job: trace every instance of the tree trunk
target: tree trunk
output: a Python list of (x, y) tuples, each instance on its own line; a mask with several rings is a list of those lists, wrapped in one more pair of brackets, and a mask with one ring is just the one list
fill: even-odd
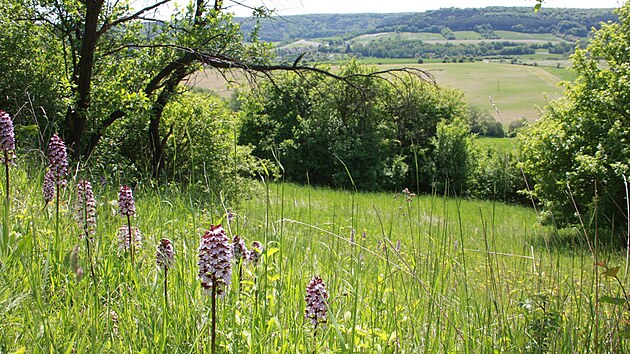
[(67, 113), (65, 124), (65, 136), (66, 142), (74, 157), (78, 159), (83, 154), (81, 141), (82, 141), (87, 120), (87, 112), (90, 105), (91, 84), (93, 72), (94, 60), (94, 54), (99, 36), (98, 29), (98, 18), (105, 0), (93, 0), (85, 2), (86, 6), (85, 28), (82, 34), (78, 72), (76, 79), (76, 101), (74, 109), (70, 108)]

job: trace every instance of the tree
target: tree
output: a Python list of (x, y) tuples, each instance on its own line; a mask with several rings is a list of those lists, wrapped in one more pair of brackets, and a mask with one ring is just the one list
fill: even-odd
[[(123, 119), (136, 122), (130, 125), (146, 131), (153, 173), (157, 175), (163, 165), (165, 146), (171, 133), (170, 127), (163, 127), (161, 118), (165, 107), (175, 95), (183, 90), (181, 83), (192, 73), (204, 66), (218, 70), (241, 70), (252, 76), (267, 75), (274, 71), (309, 71), (320, 72), (340, 80), (345, 80), (333, 73), (300, 64), (301, 56), (291, 65), (271, 65), (269, 45), (258, 41), (255, 28), (249, 42), (245, 42), (239, 26), (224, 8), (221, 0), (209, 4), (204, 0), (194, 0), (184, 9), (177, 11), (169, 22), (153, 18), (152, 13), (172, 0), (152, 0), (142, 9), (132, 9), (129, 1), (99, 0), (29, 0), (17, 8), (1, 8), (0, 18), (9, 18), (16, 29), (41, 28), (46, 34), (58, 63), (63, 63), (49, 73), (63, 84), (57, 89), (67, 108), (62, 122), (57, 124), (76, 159), (86, 160), (114, 124)], [(269, 12), (263, 8), (251, 9), (256, 16), (266, 16)]]
[(600, 30), (595, 31), (592, 39), (585, 49), (577, 49), (572, 58), (573, 67), (579, 77), (565, 89), (565, 98), (552, 102), (542, 118), (521, 136), (523, 144), (522, 157), (524, 171), (533, 176), (535, 184), (533, 194), (540, 200), (549, 219), (560, 226), (579, 222), (578, 215), (586, 222), (609, 227), (624, 225), (627, 221), (624, 179), (630, 172), (630, 150), (628, 146), (630, 139), (630, 95), (627, 89), (630, 85), (630, 27), (630, 5), (626, 4), (618, 10), (619, 22), (603, 24)]

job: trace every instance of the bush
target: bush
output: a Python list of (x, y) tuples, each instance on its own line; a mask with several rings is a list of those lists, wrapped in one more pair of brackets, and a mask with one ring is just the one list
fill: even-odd
[(444, 191), (447, 187), (459, 195), (468, 188), (468, 182), (473, 163), (471, 154), (472, 138), (469, 132), (469, 127), (464, 120), (458, 118), (451, 122), (441, 121), (437, 127), (437, 134), (432, 140), (434, 148), (433, 155), (433, 160), (435, 167), (435, 185), (438, 191)]
[[(321, 76), (287, 74), (275, 80), (275, 84), (262, 83), (258, 96), (251, 95), (245, 98), (243, 124), (239, 138), (240, 143), (252, 145), (254, 154), (262, 158), (271, 159), (278, 158), (285, 169), (285, 176), (288, 180), (305, 183), (308, 175), (311, 183), (321, 185), (350, 187), (346, 166), (358, 188), (366, 190), (394, 190), (416, 185), (416, 176), (421, 177), (421, 188), (430, 189), (431, 163), (427, 157), (432, 149), (431, 138), (435, 135), (437, 124), (440, 120), (450, 121), (455, 117), (464, 116), (466, 106), (461, 92), (439, 88), (412, 78), (389, 83), (377, 77), (356, 76), (351, 85)], [(373, 69), (352, 62), (341, 69), (340, 75), (368, 73)]]
[(474, 106), (470, 106), (468, 109), (468, 123), (470, 126), (470, 131), (475, 134), (485, 137), (504, 137), (505, 135), (502, 124), (496, 121), (492, 115), (478, 107)]
[(626, 228), (627, 219), (625, 201), (624, 177), (630, 173), (630, 150), (627, 145), (630, 140), (630, 120), (627, 114), (630, 98), (627, 91), (630, 84), (630, 60), (627, 49), (630, 45), (630, 4), (626, 3), (619, 11), (619, 23), (603, 24), (600, 30), (596, 31), (586, 49), (577, 49), (572, 59), (573, 67), (578, 76), (574, 83), (566, 88), (564, 98), (552, 102), (543, 117), (524, 134), (520, 134), (523, 141), (523, 165), (525, 170), (535, 178), (535, 196), (539, 198), (550, 220), (561, 226), (578, 223), (578, 212), (587, 224), (597, 222), (599, 227), (609, 227), (616, 230)]

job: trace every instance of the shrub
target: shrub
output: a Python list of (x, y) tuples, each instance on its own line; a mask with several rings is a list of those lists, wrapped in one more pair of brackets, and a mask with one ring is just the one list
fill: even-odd
[(559, 226), (577, 223), (577, 212), (587, 224), (595, 221), (596, 216), (598, 227), (626, 228), (626, 220), (624, 178), (630, 171), (630, 150), (627, 145), (630, 140), (630, 121), (627, 114), (627, 108), (630, 103), (630, 96), (627, 89), (630, 84), (630, 60), (627, 49), (630, 45), (630, 4), (626, 4), (618, 11), (619, 23), (603, 24), (600, 30), (595, 31), (593, 38), (586, 49), (577, 49), (572, 59), (573, 67), (578, 76), (574, 83), (565, 89), (565, 98), (551, 102), (542, 118), (521, 136), (523, 141), (523, 168), (535, 178), (534, 193), (541, 201), (547, 215)]
[(435, 185), (438, 191), (444, 191), (447, 187), (458, 195), (467, 189), (469, 177), (472, 170), (472, 157), (471, 153), (472, 139), (469, 131), (469, 127), (463, 119), (458, 118), (451, 122), (441, 121), (437, 127), (437, 134), (432, 140), (434, 148), (433, 155), (433, 159), (435, 166)]

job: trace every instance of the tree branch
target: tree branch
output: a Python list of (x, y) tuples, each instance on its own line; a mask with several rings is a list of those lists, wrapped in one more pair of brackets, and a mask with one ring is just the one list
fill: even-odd
[(143, 14), (171, 1), (172, 0), (162, 0), (154, 4), (146, 7), (128, 16), (120, 18), (117, 20), (110, 23), (104, 23), (98, 33), (99, 37), (101, 35), (111, 28), (116, 26), (122, 23), (137, 19)]

